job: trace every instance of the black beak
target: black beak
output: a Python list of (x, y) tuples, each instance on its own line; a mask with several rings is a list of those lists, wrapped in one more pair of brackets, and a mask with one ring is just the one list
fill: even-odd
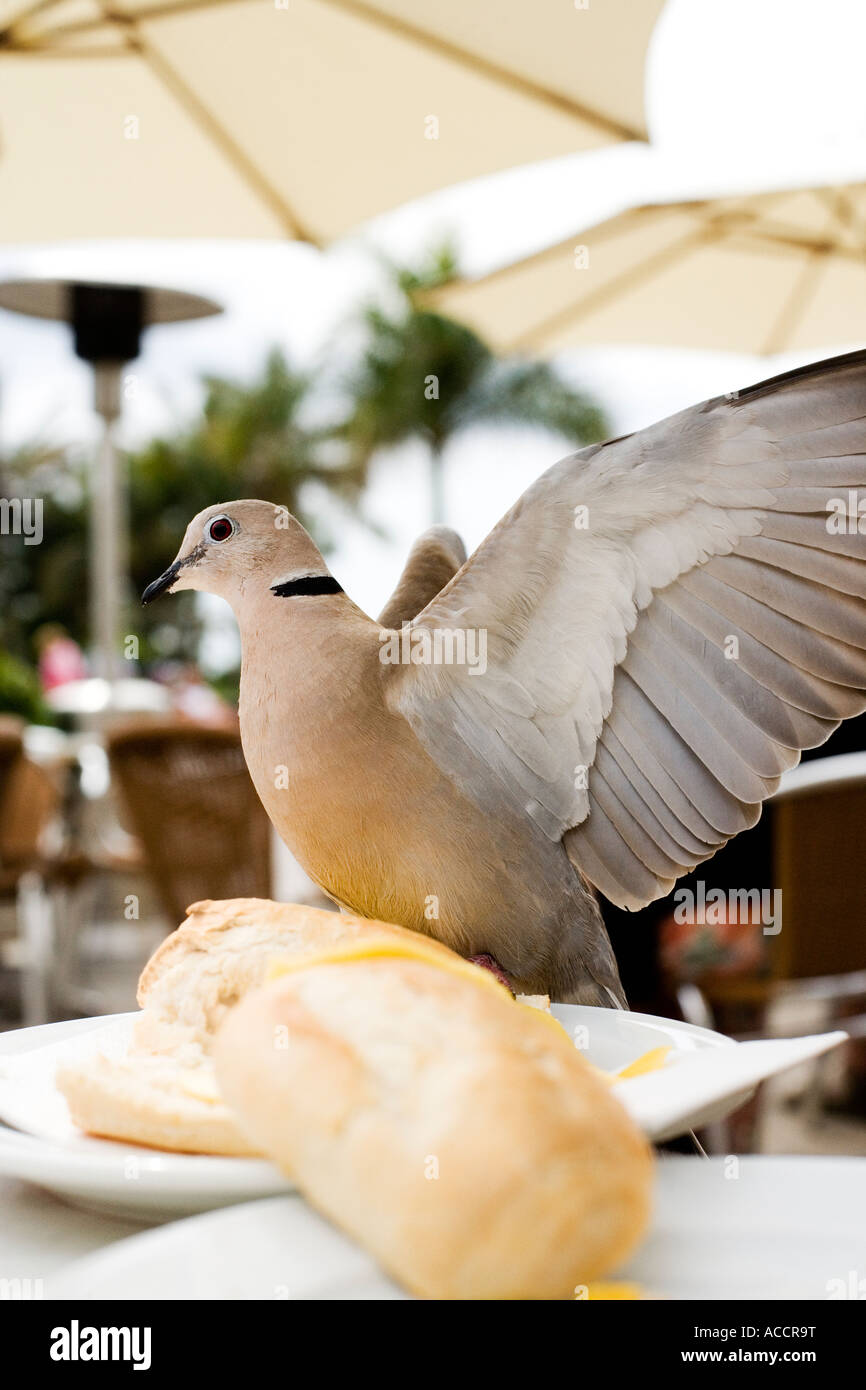
[(170, 588), (177, 576), (182, 562), (177, 559), (164, 573), (146, 587), (141, 596), (141, 602), (144, 607)]

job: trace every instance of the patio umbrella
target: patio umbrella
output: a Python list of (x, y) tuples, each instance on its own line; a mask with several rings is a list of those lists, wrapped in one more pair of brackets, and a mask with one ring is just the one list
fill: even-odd
[(461, 180), (563, 153), (644, 137), (643, 74), (647, 44), (664, 0), (532, 0), (497, 0), (497, 4), (409, 0), (115, 0), (0, 0), (0, 200), (5, 241), (89, 236), (292, 237), (322, 244), (388, 208)]
[(863, 342), (866, 333), (866, 185), (861, 183), (646, 206), (629, 210), (525, 259), (474, 281), (453, 281), (432, 297), (437, 308), (471, 323), (501, 350), (552, 351), (592, 344), (622, 342), (771, 354)]

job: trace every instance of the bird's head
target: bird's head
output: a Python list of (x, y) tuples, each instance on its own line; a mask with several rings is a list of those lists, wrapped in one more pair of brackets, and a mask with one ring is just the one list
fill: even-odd
[(247, 499), (209, 507), (198, 514), (189, 525), (175, 561), (142, 592), (142, 604), (148, 604), (164, 593), (187, 589), (202, 590), (225, 598), (237, 612), (244, 600), (273, 593), (311, 592), (318, 585), (317, 593), (339, 591), (339, 587), (330, 576), (321, 553), (300, 523), (284, 508), (264, 501)]

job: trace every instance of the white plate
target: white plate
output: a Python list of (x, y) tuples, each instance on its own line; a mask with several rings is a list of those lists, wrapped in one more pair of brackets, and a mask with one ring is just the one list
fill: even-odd
[(75, 1128), (53, 1079), (56, 1062), (102, 1049), (111, 1052), (122, 1045), (137, 1014), (128, 1014), (64, 1022), (0, 1034), (0, 1120), (0, 1173), (36, 1183), (81, 1206), (139, 1220), (168, 1219), (293, 1189), (274, 1165), (264, 1160), (178, 1154), (87, 1136)]
[[(125, 1216), (172, 1217), (289, 1190), (291, 1184), (267, 1161), (177, 1154), (85, 1136), (72, 1125), (64, 1100), (53, 1083), (57, 1061), (103, 1050), (112, 1055), (124, 1051), (137, 1013), (54, 1024), (0, 1035), (0, 1135), (0, 1173), (34, 1181), (79, 1204)], [(651, 1139), (668, 1138), (722, 1117), (740, 1104), (762, 1078), (835, 1045), (844, 1035), (737, 1045), (715, 1032), (653, 1016), (563, 1004), (553, 1010), (588, 1059), (604, 1071), (617, 1071), (649, 1050), (665, 1045), (673, 1050), (664, 1070), (618, 1084), (617, 1093)]]
[[(640, 1251), (616, 1277), (637, 1281), (647, 1294), (679, 1300), (826, 1299), (850, 1294), (851, 1271), (862, 1270), (866, 1228), (866, 1160), (831, 1158), (756, 1158), (730, 1159), (666, 1158), (659, 1164), (655, 1212), (650, 1234)], [(48, 1281), (46, 1296), (57, 1299), (164, 1300), (168, 1299), (341, 1300), (401, 1299), (407, 1296), (379, 1270), (374, 1261), (297, 1197), (279, 1197), (197, 1217), (126, 1239), (72, 1264)]]

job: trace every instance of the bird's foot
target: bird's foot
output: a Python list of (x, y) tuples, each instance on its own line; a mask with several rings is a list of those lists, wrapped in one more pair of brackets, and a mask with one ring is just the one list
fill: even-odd
[(487, 970), (502, 984), (508, 989), (514, 997), (514, 990), (507, 974), (491, 954), (487, 953), (481, 953), (470, 957), (469, 961)]

